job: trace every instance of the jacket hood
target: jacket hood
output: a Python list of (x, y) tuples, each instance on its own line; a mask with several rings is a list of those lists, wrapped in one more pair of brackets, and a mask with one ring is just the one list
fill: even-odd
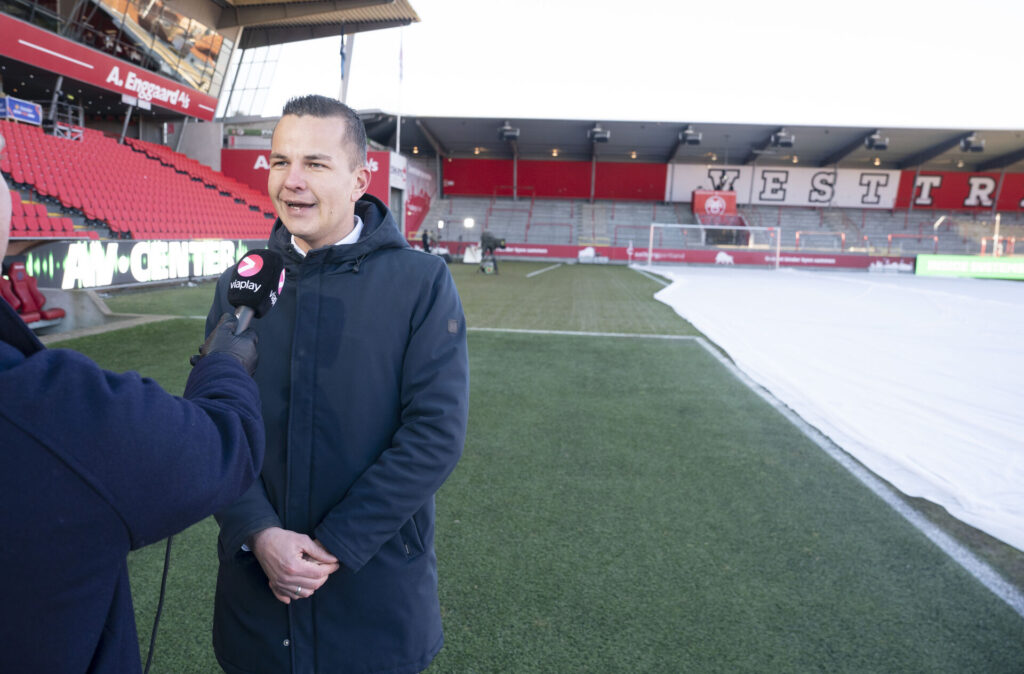
[[(358, 241), (354, 244), (342, 246), (330, 246), (326, 251), (322, 261), (336, 263), (362, 259), (378, 250), (392, 248), (410, 248), (409, 243), (404, 238), (391, 212), (377, 197), (366, 194), (355, 204), (355, 212), (363, 221), (363, 229)], [(287, 261), (298, 262), (302, 259), (291, 245), (291, 235), (279, 217), (275, 222), (268, 243), (268, 247), (281, 253)]]

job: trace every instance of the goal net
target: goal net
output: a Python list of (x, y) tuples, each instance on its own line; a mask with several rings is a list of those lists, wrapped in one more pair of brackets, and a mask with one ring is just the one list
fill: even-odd
[(649, 266), (655, 263), (686, 264), (746, 265), (765, 266), (775, 269), (779, 269), (781, 242), (781, 231), (779, 227), (650, 223), (645, 263)]

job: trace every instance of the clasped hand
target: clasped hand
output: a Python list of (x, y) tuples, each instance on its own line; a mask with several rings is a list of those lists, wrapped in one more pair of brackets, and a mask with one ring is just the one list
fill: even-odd
[(329, 575), (340, 568), (339, 561), (315, 540), (306, 535), (273, 526), (254, 535), (249, 545), (269, 580), (269, 587), (276, 598), (287, 605), (294, 599), (308, 598), (325, 583)]

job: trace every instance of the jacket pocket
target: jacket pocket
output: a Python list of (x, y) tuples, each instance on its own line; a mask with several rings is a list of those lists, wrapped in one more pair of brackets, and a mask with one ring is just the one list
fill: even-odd
[(403, 548), (404, 553), (407, 558), (413, 558), (420, 555), (424, 552), (424, 547), (420, 533), (414, 518), (410, 518), (401, 528), (399, 532), (399, 538)]

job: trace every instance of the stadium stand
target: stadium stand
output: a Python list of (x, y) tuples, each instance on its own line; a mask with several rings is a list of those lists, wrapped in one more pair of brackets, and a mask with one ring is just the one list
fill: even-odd
[[(652, 222), (671, 224), (723, 224), (733, 226), (781, 227), (782, 250), (883, 255), (913, 255), (919, 253), (978, 254), (985, 239), (991, 251), (993, 213), (948, 212), (779, 206), (741, 206), (738, 216), (727, 221), (709, 216), (695, 217), (688, 203), (565, 200), (559, 199), (455, 196), (433, 201), (425, 223), (446, 222), (440, 238), (446, 241), (476, 241), (483, 230), (514, 243), (609, 246), (646, 245)], [(1020, 241), (1024, 248), (1024, 215), (1003, 213), (1000, 240), (1005, 251)], [(657, 247), (688, 248), (692, 234), (684, 230), (663, 230), (655, 233)], [(476, 230), (467, 230), (462, 224), (466, 218), (473, 218)], [(933, 225), (942, 214), (945, 218), (936, 229)]]
[[(880, 255), (902, 255), (922, 253), (973, 254), (980, 252), (981, 238), (992, 235), (992, 213), (985, 213), (986, 220), (980, 220), (978, 212), (948, 213), (925, 211), (917, 212), (846, 208), (815, 208), (764, 206), (743, 206), (740, 210), (749, 225), (782, 227), (782, 248), (793, 250), (823, 250)], [(1003, 236), (1015, 236), (1014, 221), (1019, 221), (1018, 214), (1003, 214), (1005, 225)], [(933, 225), (942, 215), (946, 216), (936, 229)]]
[(217, 172), (193, 159), (175, 151), (166, 146), (137, 139), (125, 138), (125, 142), (132, 147), (167, 166), (201, 180), (206, 184), (215, 186), (225, 195), (231, 195), (252, 205), (259, 206), (264, 213), (273, 214), (274, 208), (267, 193), (256, 190), (241, 182)]
[[(488, 197), (450, 197), (433, 201), (424, 222), (429, 225), (443, 220), (447, 229), (442, 235), (443, 240), (454, 240), (461, 236), (464, 241), (477, 241), (480, 232), (487, 231), (510, 242), (561, 245), (625, 245), (631, 240), (638, 242), (647, 240), (650, 223), (655, 221), (676, 224), (692, 224), (696, 222), (686, 204), (669, 205), (665, 203), (604, 201), (592, 203), (583, 200), (545, 199), (525, 197), (515, 201), (509, 197), (494, 196)], [(474, 220), (476, 232), (469, 232), (462, 224), (468, 217)]]
[(573, 244), (578, 242), (582, 221), (582, 204), (576, 201), (568, 200), (533, 200), (531, 211), (525, 228), (525, 243), (561, 244), (566, 243)]
[[(268, 199), (258, 198), (255, 192), (211, 171), (202, 172), (190, 166), (182, 154), (172, 158), (168, 149), (162, 160), (120, 144), (97, 131), (84, 128), (81, 142), (45, 135), (40, 128), (0, 120), (0, 132), (9, 140), (3, 168), (17, 186), (24, 186), (66, 208), (81, 212), (91, 223), (107, 225), (113, 237), (141, 239), (157, 238), (168, 239), (217, 238), (265, 239), (273, 222)], [(61, 221), (57, 232), (43, 206), (43, 212), (25, 213), (15, 235), (30, 236), (30, 232), (50, 232), (50, 236), (65, 236), (68, 223)], [(178, 169), (172, 161), (187, 166), (204, 177), (192, 175), (187, 169)], [(26, 204), (19, 199), (24, 211)]]
[(16, 190), (10, 190), (12, 205), (12, 218), (11, 231), (14, 238), (24, 237), (29, 238), (89, 238), (98, 239), (99, 235), (95, 230), (75, 229), (72, 218), (56, 214), (50, 213), (43, 203), (24, 200), (20, 192)]

